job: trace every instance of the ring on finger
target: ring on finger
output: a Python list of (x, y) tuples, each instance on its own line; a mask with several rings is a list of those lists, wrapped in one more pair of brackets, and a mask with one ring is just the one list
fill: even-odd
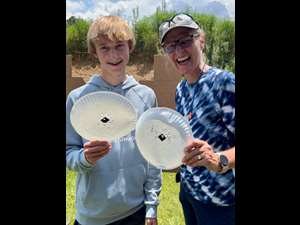
[(202, 159), (201, 155), (197, 155), (197, 159), (200, 160)]

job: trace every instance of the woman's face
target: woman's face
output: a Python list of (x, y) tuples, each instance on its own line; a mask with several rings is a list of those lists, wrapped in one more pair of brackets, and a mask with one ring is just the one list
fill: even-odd
[[(202, 45), (199, 36), (193, 36), (192, 30), (187, 28), (175, 28), (169, 32), (165, 38), (164, 44), (164, 48), (169, 57), (174, 64), (177, 69), (181, 74), (196, 75), (201, 71), (200, 67), (201, 65), (203, 44)], [(168, 52), (168, 50), (171, 51), (172, 52)]]

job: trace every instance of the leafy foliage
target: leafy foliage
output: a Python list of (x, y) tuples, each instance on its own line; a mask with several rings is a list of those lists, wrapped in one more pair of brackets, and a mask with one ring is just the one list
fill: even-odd
[[(233, 21), (220, 19), (212, 15), (207, 15), (194, 12), (189, 10), (189, 12), (205, 32), (206, 36), (206, 44), (205, 51), (206, 61), (209, 65), (235, 72), (235, 26)], [(143, 61), (149, 63), (153, 63), (153, 55), (158, 54), (163, 54), (161, 47), (160, 49), (158, 30), (159, 26), (162, 22), (175, 14), (175, 12), (167, 11), (164, 7), (162, 11), (159, 6), (153, 15), (139, 19), (139, 12), (137, 7), (133, 12), (134, 16), (133, 29), (135, 33), (136, 43), (135, 49), (131, 55), (131, 63)], [(83, 19), (71, 17), (67, 22), (67, 54), (78, 54), (78, 52), (87, 52), (86, 35), (91, 21), (87, 21)]]
[(71, 17), (67, 22), (66, 31), (66, 44), (67, 48), (66, 50), (67, 54), (75, 54), (81, 52), (87, 52), (87, 46), (86, 37), (91, 21), (87, 21), (83, 19)]

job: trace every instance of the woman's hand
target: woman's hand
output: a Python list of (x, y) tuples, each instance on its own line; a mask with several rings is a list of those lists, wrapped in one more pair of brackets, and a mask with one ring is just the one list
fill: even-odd
[(220, 171), (219, 160), (219, 156), (215, 153), (214, 152), (212, 147), (206, 142), (198, 139), (194, 139), (191, 143), (186, 146), (184, 150), (185, 155), (182, 160), (182, 162), (186, 165), (193, 167), (205, 166), (208, 169), (213, 171), (218, 172)]

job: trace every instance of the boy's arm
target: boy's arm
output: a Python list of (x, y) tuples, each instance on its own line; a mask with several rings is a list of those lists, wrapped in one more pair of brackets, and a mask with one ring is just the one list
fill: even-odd
[(148, 166), (147, 179), (144, 186), (145, 196), (146, 214), (146, 218), (156, 218), (157, 216), (157, 207), (159, 203), (159, 201), (158, 197), (161, 190), (162, 182), (162, 170), (156, 168), (149, 163), (148, 162)]
[[(147, 177), (146, 182), (144, 186), (145, 194), (145, 202), (144, 200), (146, 207), (146, 218), (156, 218), (157, 216), (157, 207), (159, 203), (159, 201), (158, 197), (161, 190), (162, 182), (162, 170), (157, 168), (153, 166), (148, 162), (148, 166)], [(152, 107), (156, 107), (158, 106), (157, 99), (154, 92), (153, 91), (154, 96), (153, 97)]]
[(68, 96), (67, 100), (66, 109), (66, 164), (68, 168), (68, 169), (73, 170), (79, 172), (86, 172), (90, 170), (94, 167), (94, 165), (90, 164), (86, 159), (83, 152), (83, 146), (82, 139), (74, 129), (71, 124), (70, 118), (70, 114), (73, 104), (73, 102), (72, 97)]

